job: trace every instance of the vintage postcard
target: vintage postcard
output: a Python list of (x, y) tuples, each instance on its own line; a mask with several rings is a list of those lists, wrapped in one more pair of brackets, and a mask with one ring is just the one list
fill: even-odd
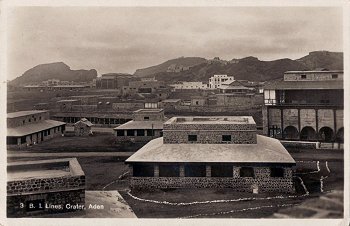
[(113, 2), (5, 1), (1, 3), (2, 86), (3, 136), (2, 218), (0, 225), (81, 225), (85, 224), (126, 225), (195, 225), (199, 224), (226, 225), (269, 225), (273, 224), (298, 225), (348, 225), (349, 205), (348, 103), (349, 43), (349, 1), (291, 2), (251, 2), (217, 1), (128, 2), (118, 1)]

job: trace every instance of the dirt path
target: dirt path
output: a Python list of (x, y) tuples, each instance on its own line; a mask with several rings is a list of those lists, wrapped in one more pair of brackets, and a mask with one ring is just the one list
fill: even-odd
[(35, 152), (29, 152), (31, 153), (25, 152), (27, 153), (21, 152), (23, 153), (17, 152), (8, 152), (7, 157), (34, 157), (127, 157), (131, 156), (134, 152), (63, 152), (59, 153), (39, 152), (41, 153)]

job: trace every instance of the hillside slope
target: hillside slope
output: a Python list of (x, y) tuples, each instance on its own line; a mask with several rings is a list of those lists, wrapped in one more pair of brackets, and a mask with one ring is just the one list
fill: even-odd
[(97, 72), (95, 69), (87, 70), (71, 70), (69, 66), (62, 62), (54, 62), (56, 63), (42, 64), (38, 65), (30, 69), (23, 73), (23, 75), (15, 79), (10, 82), (11, 85), (22, 85), (26, 84), (39, 82), (44, 81), (50, 79), (58, 79), (62, 81), (72, 81), (81, 82), (90, 81), (97, 77)]

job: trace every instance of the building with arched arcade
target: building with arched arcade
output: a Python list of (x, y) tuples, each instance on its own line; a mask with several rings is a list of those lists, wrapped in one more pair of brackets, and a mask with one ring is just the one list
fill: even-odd
[(263, 114), (264, 134), (273, 137), (280, 139), (291, 140), (319, 141), (324, 142), (336, 142), (343, 143), (344, 137), (343, 114), (344, 103), (343, 80), (343, 71), (317, 70), (319, 71), (289, 71), (285, 72), (283, 80), (275, 81), (268, 84), (264, 87), (264, 101)]

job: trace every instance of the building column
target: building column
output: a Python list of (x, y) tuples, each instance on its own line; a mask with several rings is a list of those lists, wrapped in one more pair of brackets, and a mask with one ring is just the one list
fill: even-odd
[(154, 177), (159, 177), (159, 165), (154, 165)]
[(129, 168), (129, 174), (132, 178), (133, 174), (133, 165), (130, 165)]
[(315, 109), (316, 124), (315, 127), (316, 125), (316, 141), (320, 140), (319, 139), (319, 133), (318, 129), (319, 131), (318, 124), (318, 109)]
[(185, 177), (185, 170), (184, 165), (180, 165), (180, 177)]
[(211, 165), (206, 165), (206, 177), (211, 177)]
[(17, 145), (21, 145), (21, 138), (19, 138), (21, 137), (17, 138)]
[(144, 131), (144, 136), (147, 137), (148, 135), (146, 128)]
[(337, 133), (337, 129), (336, 114), (336, 109), (333, 109), (333, 114), (334, 128), (334, 133), (332, 139), (334, 141), (335, 141)]
[(240, 167), (237, 167), (233, 166), (233, 178), (239, 178), (240, 176)]
[(136, 138), (137, 134), (137, 130), (134, 130), (134, 135)]

